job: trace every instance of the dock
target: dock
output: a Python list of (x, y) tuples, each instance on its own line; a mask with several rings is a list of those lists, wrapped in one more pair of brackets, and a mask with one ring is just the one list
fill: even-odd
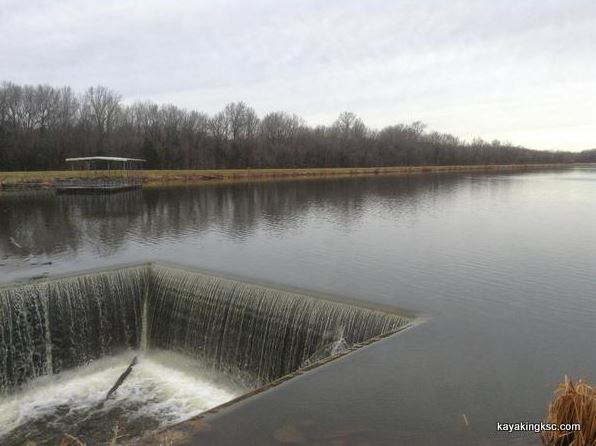
[(141, 182), (124, 182), (102, 181), (94, 181), (79, 179), (81, 180), (67, 180), (55, 181), (54, 188), (58, 194), (107, 194), (128, 191), (142, 188)]
[(139, 167), (145, 160), (141, 159), (116, 157), (95, 156), (93, 157), (67, 158), (66, 161), (72, 166), (78, 165), (87, 170), (92, 171), (92, 176), (85, 178), (58, 180), (54, 181), (54, 188), (58, 194), (108, 194), (133, 190), (142, 188), (142, 181), (140, 177), (132, 175), (134, 173), (134, 169)]

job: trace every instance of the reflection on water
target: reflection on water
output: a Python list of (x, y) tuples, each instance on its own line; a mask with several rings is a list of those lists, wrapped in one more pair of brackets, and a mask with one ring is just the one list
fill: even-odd
[(115, 255), (132, 241), (142, 245), (153, 245), (190, 235), (199, 236), (210, 231), (219, 232), (228, 239), (241, 242), (251, 237), (262, 228), (281, 236), (306, 224), (315, 216), (334, 223), (344, 231), (359, 225), (363, 217), (371, 213), (382, 214), (387, 211), (394, 215), (415, 213), (419, 207), (425, 208), (441, 200), (444, 205), (454, 191), (461, 187), (461, 178), (448, 175), (426, 177), (364, 178), (332, 181), (318, 180), (295, 182), (261, 183), (227, 186), (155, 188), (110, 195), (56, 195), (52, 192), (19, 193), (6, 193), (0, 196), (2, 218), (0, 222), (0, 251), (4, 262), (36, 259), (33, 263), (73, 257), (82, 251), (91, 251), (97, 258)]
[(373, 444), (395, 444), (396, 436), (411, 445), (511, 444), (521, 437), (495, 432), (495, 422), (540, 421), (555, 386), (566, 374), (596, 380), (596, 358), (591, 354), (596, 336), (596, 230), (596, 169), (587, 169), (507, 175), (457, 174), (316, 180), (155, 189), (111, 197), (57, 196), (47, 193), (0, 195), (0, 282), (127, 262), (165, 260), (206, 269), (422, 312), (428, 322), (397, 336), (385, 340), (332, 365), (293, 381), (214, 421), (209, 444), (240, 444), (249, 433), (256, 443), (267, 444), (292, 420), (324, 439), (330, 429), (341, 432), (358, 428), (360, 437)]
[(6, 253), (3, 257), (11, 256), (24, 259), (32, 256), (49, 258), (75, 252), (84, 248), (86, 244), (94, 244), (102, 255), (108, 255), (115, 252), (126, 241), (129, 225), (134, 224), (143, 211), (141, 192), (119, 193), (109, 197), (98, 195), (56, 195), (52, 192), (45, 192), (14, 194), (6, 194), (0, 198), (3, 217), (0, 221), (0, 232), (9, 236), (0, 238), (0, 251)]

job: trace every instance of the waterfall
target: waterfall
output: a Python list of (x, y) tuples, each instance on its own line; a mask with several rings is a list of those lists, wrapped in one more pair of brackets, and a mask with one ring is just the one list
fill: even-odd
[(125, 348), (136, 348), (139, 342), (141, 310), (140, 305), (146, 283), (146, 267), (135, 267), (52, 280), (45, 280), (21, 286), (0, 288), (0, 393), (14, 388), (37, 376), (55, 373), (80, 365)]
[(31, 286), (18, 289), (0, 290), (0, 390), (5, 390), (21, 383), (28, 379), (47, 374), (52, 368), (46, 363), (51, 357), (49, 334), (47, 327), (49, 326), (48, 315), (43, 307), (47, 308), (47, 294), (40, 293), (36, 287)]
[(294, 371), (309, 360), (313, 362), (321, 358), (312, 359), (329, 345), (331, 354), (379, 335), (396, 331), (409, 323), (409, 319), (402, 316), (261, 286), (153, 265), (153, 287), (149, 302), (148, 341), (150, 347), (179, 351), (202, 359), (219, 371), (242, 377), (246, 384), (261, 385)]
[(399, 330), (411, 321), (407, 317), (258, 285), (155, 265), (144, 265), (57, 279), (50, 279), (19, 286), (0, 288), (0, 393), (12, 390), (30, 379), (68, 369), (107, 355), (112, 355), (123, 349), (159, 349), (176, 351), (200, 360), (215, 371), (225, 373), (252, 387), (261, 385), (374, 337)]

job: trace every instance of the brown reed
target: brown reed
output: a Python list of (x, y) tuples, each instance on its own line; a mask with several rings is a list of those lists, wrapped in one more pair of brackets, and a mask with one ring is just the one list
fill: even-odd
[(559, 425), (563, 423), (568, 424), (579, 423), (580, 431), (551, 430), (542, 432), (541, 437), (545, 446), (596, 446), (596, 389), (581, 379), (574, 384), (570, 378), (566, 376), (564, 382), (557, 387), (553, 400), (549, 405), (545, 422)]

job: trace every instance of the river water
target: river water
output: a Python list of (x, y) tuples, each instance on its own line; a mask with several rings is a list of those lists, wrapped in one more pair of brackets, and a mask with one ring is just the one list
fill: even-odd
[(205, 435), (211, 444), (266, 444), (289, 440), (299, 444), (325, 444), (337, 439), (359, 444), (538, 444), (534, 435), (498, 433), (496, 422), (540, 422), (553, 391), (566, 374), (596, 380), (596, 168), (586, 167), (562, 170), (504, 174), (454, 174), (371, 177), (158, 188), (110, 196), (56, 196), (52, 192), (0, 193), (0, 282), (23, 281), (37, 277), (140, 261), (166, 261), (219, 273), (337, 296), (417, 313), (423, 323), (222, 412)]

